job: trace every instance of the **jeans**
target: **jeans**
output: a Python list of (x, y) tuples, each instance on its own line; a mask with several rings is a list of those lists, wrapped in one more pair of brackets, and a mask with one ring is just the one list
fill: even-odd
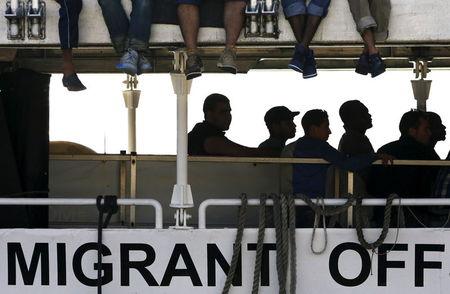
[(104, 19), (108, 29), (113, 46), (118, 53), (122, 53), (129, 48), (141, 52), (147, 49), (151, 31), (152, 17), (152, 12), (153, 0), (132, 0), (132, 10), (129, 21), (120, 0), (98, 0), (98, 2), (101, 7)]
[(368, 29), (373, 29), (375, 33), (377, 40), (385, 40), (388, 35), (388, 31), (391, 8), (390, 0), (348, 0), (351, 12), (358, 30), (361, 34)]
[(285, 16), (287, 18), (298, 15), (306, 14), (314, 16), (326, 17), (328, 10), (331, 0), (311, 0), (308, 6), (306, 4), (306, 0), (282, 0), (282, 5)]
[(69, 49), (73, 48), (78, 47), (78, 42), (79, 36), (78, 25), (79, 15), (82, 9), (82, 0), (57, 0), (56, 2), (60, 4), (60, 8), (59, 13), (60, 16), (58, 25), (60, 41), (61, 45), (61, 49)]

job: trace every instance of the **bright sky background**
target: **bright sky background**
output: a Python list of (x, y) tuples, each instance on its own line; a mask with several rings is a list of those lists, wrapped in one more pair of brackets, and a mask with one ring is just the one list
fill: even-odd
[[(373, 119), (374, 126), (367, 134), (375, 149), (399, 137), (398, 125), (401, 115), (405, 112), (416, 107), (410, 81), (413, 77), (412, 70), (390, 70), (381, 76), (373, 79), (367, 76), (361, 76), (349, 70), (321, 70), (317, 78), (305, 80), (296, 72), (289, 70), (254, 70), (247, 74), (232, 75), (228, 74), (206, 74), (194, 80), (189, 98), (189, 130), (198, 122), (203, 120), (202, 105), (205, 97), (214, 92), (221, 93), (229, 97), (231, 101), (233, 120), (226, 137), (236, 142), (248, 146), (256, 146), (269, 136), (263, 118), (266, 111), (275, 105), (284, 105), (301, 113), (295, 120), (297, 127), (297, 138), (303, 135), (300, 123), (301, 117), (307, 110), (315, 108), (325, 109), (329, 113), (332, 133), (329, 140), (330, 144), (336, 147), (343, 132), (343, 128), (338, 113), (341, 103), (351, 99), (359, 99), (368, 107)], [(116, 153), (127, 149), (127, 113), (121, 91), (125, 89), (123, 74), (91, 74), (79, 76), (89, 90), (77, 93), (67, 92), (61, 84), (61, 75), (52, 75), (50, 94), (50, 139), (76, 142), (87, 146), (100, 153)], [(141, 154), (176, 154), (176, 96), (173, 90), (169, 74), (152, 74), (139, 77), (139, 87), (142, 92), (139, 107), (137, 111), (137, 151)], [(428, 78), (433, 80), (428, 106), (428, 110), (437, 112), (442, 118), (445, 125), (450, 128), (450, 70), (433, 70)], [(448, 154), (450, 147), (450, 139), (437, 144), (437, 152), (443, 158)]]

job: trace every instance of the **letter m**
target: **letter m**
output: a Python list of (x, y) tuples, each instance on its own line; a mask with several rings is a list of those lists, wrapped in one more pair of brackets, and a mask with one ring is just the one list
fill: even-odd
[(23, 277), (24, 285), (33, 285), (35, 278), (39, 261), (40, 259), (41, 269), (41, 285), (49, 285), (49, 247), (48, 243), (36, 243), (33, 250), (31, 261), (29, 267), (27, 265), (22, 248), (21, 243), (7, 243), (8, 265), (8, 285), (16, 285), (16, 259), (17, 259), (22, 276)]

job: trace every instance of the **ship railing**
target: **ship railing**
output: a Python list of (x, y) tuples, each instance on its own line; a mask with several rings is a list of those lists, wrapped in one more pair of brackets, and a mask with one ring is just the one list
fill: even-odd
[[(136, 199), (137, 183), (137, 176), (138, 172), (137, 165), (141, 162), (149, 161), (158, 162), (176, 162), (176, 156), (172, 155), (151, 155), (123, 154), (117, 155), (50, 155), (50, 160), (63, 161), (100, 161), (104, 162), (113, 161), (120, 162), (119, 183), (120, 183), (119, 194), (119, 198), (124, 198), (125, 192), (130, 191), (128, 197), (132, 199)], [(330, 163), (322, 159), (308, 158), (273, 158), (251, 157), (224, 157), (202, 156), (188, 156), (189, 163), (215, 163), (219, 164), (234, 163), (265, 164), (276, 164), (280, 165), (295, 164), (328, 164)], [(418, 166), (441, 167), (450, 167), (450, 160), (394, 160), (393, 166)], [(341, 188), (340, 183), (341, 171), (336, 169), (334, 175), (334, 192), (335, 198), (339, 198)], [(354, 194), (354, 172), (346, 171), (347, 183), (347, 194)], [(353, 227), (353, 207), (350, 206), (347, 213), (347, 223), (349, 227)], [(378, 160), (373, 163), (373, 165), (382, 165), (382, 161)], [(328, 199), (325, 201), (340, 201), (346, 201), (341, 199)], [(129, 222), (134, 223), (134, 213), (132, 213)], [(365, 203), (371, 203), (374, 199), (367, 199)], [(378, 205), (385, 205), (385, 199), (379, 199), (384, 202)], [(402, 199), (402, 206), (406, 200)], [(129, 169), (126, 167), (129, 162)], [(425, 200), (431, 200), (429, 197)]]
[[(239, 199), (207, 199), (200, 204), (198, 212), (198, 229), (206, 229), (207, 209), (213, 206), (240, 206), (243, 202)], [(408, 198), (406, 199), (394, 199), (392, 205), (395, 206), (450, 206), (450, 199), (446, 198)], [(362, 200), (362, 206), (385, 206), (387, 200), (384, 198), (371, 198)], [(344, 205), (347, 201), (347, 199), (324, 199), (324, 206), (337, 206)], [(260, 206), (260, 199), (248, 199), (247, 204), (249, 206)], [(295, 206), (308, 206), (302, 199), (295, 199)], [(273, 200), (269, 199), (265, 201), (267, 206), (273, 206)], [(316, 204), (317, 199), (310, 199)]]
[[(26, 198), (0, 198), (0, 206), (14, 206), (18, 205), (39, 206), (97, 206), (97, 199), (95, 198)], [(152, 199), (117, 199), (117, 206), (150, 206), (154, 208), (155, 212), (155, 229), (163, 229), (163, 211), (162, 206), (158, 200)]]

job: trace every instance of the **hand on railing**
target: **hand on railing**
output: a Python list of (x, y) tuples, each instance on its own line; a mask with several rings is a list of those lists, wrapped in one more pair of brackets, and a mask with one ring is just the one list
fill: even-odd
[(381, 160), (383, 165), (387, 165), (389, 164), (393, 165), (395, 157), (391, 155), (383, 153), (378, 153), (377, 155), (380, 160)]

